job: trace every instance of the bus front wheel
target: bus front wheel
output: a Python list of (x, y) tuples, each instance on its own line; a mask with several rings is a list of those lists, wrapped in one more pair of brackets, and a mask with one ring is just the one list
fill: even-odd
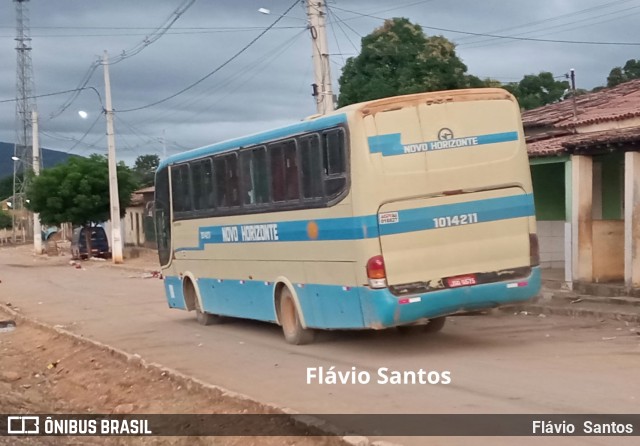
[(285, 339), (288, 343), (296, 345), (303, 345), (313, 342), (314, 336), (314, 331), (311, 329), (306, 329), (302, 326), (298, 312), (292, 295), (290, 291), (286, 286), (282, 290), (280, 298), (280, 319)]

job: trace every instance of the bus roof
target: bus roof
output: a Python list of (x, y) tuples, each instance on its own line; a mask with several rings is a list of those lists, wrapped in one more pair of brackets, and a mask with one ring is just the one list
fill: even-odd
[(238, 138), (228, 140), (173, 155), (162, 161), (159, 165), (158, 169), (177, 163), (183, 162), (242, 147), (265, 143), (270, 141), (295, 135), (301, 133), (321, 130), (347, 122), (347, 113), (353, 113), (374, 114), (379, 111), (404, 105), (427, 101), (439, 102), (500, 99), (514, 100), (513, 96), (505, 90), (500, 88), (473, 88), (469, 89), (450, 90), (418, 93), (371, 100), (346, 106), (337, 110), (332, 114), (325, 116), (316, 115), (303, 121), (290, 125)]
[(243, 137), (228, 140), (173, 155), (164, 160), (159, 164), (158, 169), (165, 167), (172, 164), (183, 162), (242, 147), (265, 143), (270, 141), (295, 135), (301, 133), (320, 130), (338, 125), (346, 122), (346, 113), (338, 113), (309, 120)]

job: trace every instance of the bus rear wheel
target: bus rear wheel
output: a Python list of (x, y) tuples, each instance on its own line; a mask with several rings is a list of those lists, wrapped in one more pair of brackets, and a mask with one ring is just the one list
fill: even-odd
[(215, 325), (219, 324), (223, 322), (223, 317), (216, 315), (204, 312), (201, 308), (197, 298), (195, 304), (196, 318), (198, 323), (204, 326)]
[(421, 333), (435, 333), (440, 331), (444, 326), (446, 321), (446, 317), (437, 317), (429, 320), (426, 325), (410, 325), (400, 326), (396, 327), (398, 332), (404, 335), (409, 335)]
[(428, 333), (435, 333), (441, 331), (444, 326), (446, 322), (446, 318), (447, 317), (443, 316), (442, 317), (438, 317), (436, 318), (430, 319), (426, 326), (425, 325), (424, 331)]
[(314, 331), (311, 329), (306, 329), (302, 326), (298, 312), (294, 300), (290, 291), (287, 287), (284, 287), (281, 292), (280, 301), (280, 319), (285, 339), (289, 343), (295, 345), (303, 345), (313, 342), (314, 336)]

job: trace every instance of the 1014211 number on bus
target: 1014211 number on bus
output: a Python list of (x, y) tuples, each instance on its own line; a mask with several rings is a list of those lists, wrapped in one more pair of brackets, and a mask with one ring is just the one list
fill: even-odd
[(465, 214), (433, 218), (435, 228), (439, 228), (471, 224), (478, 223), (478, 217), (477, 213), (468, 213), (470, 214)]

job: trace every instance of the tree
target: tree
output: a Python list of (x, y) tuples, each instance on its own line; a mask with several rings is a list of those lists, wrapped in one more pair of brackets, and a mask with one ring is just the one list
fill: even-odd
[(154, 184), (155, 172), (159, 165), (160, 159), (158, 155), (152, 154), (147, 154), (145, 155), (141, 155), (136, 158), (133, 169), (136, 176), (141, 187), (150, 186)]
[[(106, 221), (110, 218), (109, 179), (107, 157), (95, 154), (87, 158), (70, 158), (67, 162), (45, 170), (38, 176), (33, 178), (27, 186), (26, 196), (30, 201), (29, 207), (35, 212), (39, 212), (41, 222), (45, 224), (56, 225), (66, 221), (76, 225), (84, 226), (86, 230), (88, 251), (90, 255), (90, 226), (96, 223)], [(117, 171), (120, 211), (122, 217), (130, 202), (132, 193), (138, 186), (132, 171), (122, 163), (118, 164)]]
[(630, 59), (625, 63), (624, 67), (616, 67), (611, 70), (609, 75), (607, 78), (607, 87), (613, 87), (617, 85), (631, 80), (640, 78), (640, 60)]
[(565, 94), (569, 88), (569, 81), (557, 81), (551, 72), (542, 72), (536, 75), (525, 75), (521, 81), (517, 83), (511, 83), (504, 85), (504, 88), (511, 92), (518, 100), (521, 107), (527, 110), (556, 102), (564, 98)]
[(12, 227), (12, 216), (8, 213), (2, 210), (0, 210), (0, 229), (7, 229)]
[(466, 75), (467, 67), (456, 55), (454, 44), (442, 36), (426, 36), (420, 26), (412, 23), (406, 18), (387, 19), (381, 27), (376, 29), (370, 34), (362, 38), (360, 54), (347, 60), (339, 81), (340, 85), (339, 105), (343, 106), (353, 103), (391, 96), (429, 91), (464, 88), (484, 84), (478, 77)]

